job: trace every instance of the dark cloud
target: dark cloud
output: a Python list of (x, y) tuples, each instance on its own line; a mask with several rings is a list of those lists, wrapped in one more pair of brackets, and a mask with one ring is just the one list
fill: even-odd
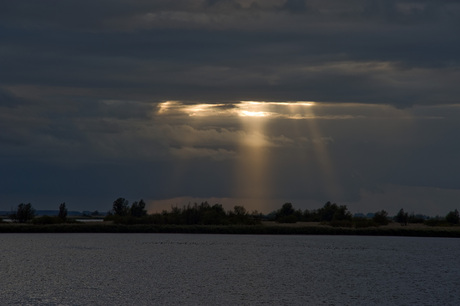
[(32, 84), (94, 88), (97, 93), (109, 88), (114, 90), (112, 94), (104, 93), (105, 97), (113, 99), (130, 91), (135, 91), (144, 98), (151, 97), (157, 100), (172, 99), (202, 99), (219, 101), (224, 94), (228, 100), (259, 99), (341, 101), (369, 103), (386, 103), (405, 106), (415, 104), (456, 103), (458, 71), (460, 47), (455, 30), (458, 26), (459, 5), (454, 2), (425, 1), (416, 3), (404, 1), (354, 1), (352, 5), (340, 2), (300, 1), (204, 1), (147, 2), (99, 1), (86, 5), (71, 1), (46, 5), (26, 1), (21, 4), (4, 3), (2, 23), (4, 36), (3, 58), (10, 58), (4, 64), (0, 79), (5, 84)]
[[(119, 195), (123, 189), (128, 197), (143, 194), (153, 200), (186, 196), (198, 197), (250, 198), (250, 191), (265, 185), (273, 186), (271, 198), (292, 198), (318, 202), (335, 199), (355, 203), (387, 188), (392, 195), (412, 191), (420, 187), (458, 189), (458, 147), (454, 138), (459, 122), (460, 41), (458, 37), (460, 6), (456, 1), (338, 1), (266, 0), (92, 1), (25, 1), (0, 2), (0, 158), (0, 166), (5, 176), (2, 193), (13, 202), (20, 193), (47, 200), (60, 197), (85, 198), (81, 192), (98, 201)], [(317, 101), (311, 112), (290, 106), (265, 103), (257, 109), (244, 109), (255, 116), (253, 120), (243, 117), (241, 100), (266, 101)], [(258, 166), (268, 172), (257, 177), (249, 167)], [(163, 113), (162, 102), (179, 100)], [(193, 106), (208, 107), (206, 116), (201, 116)], [(273, 115), (269, 121), (259, 121), (256, 115)]]
[(0, 89), (0, 107), (4, 107), (9, 108), (16, 107), (24, 102), (23, 101), (23, 100), (7, 91)]

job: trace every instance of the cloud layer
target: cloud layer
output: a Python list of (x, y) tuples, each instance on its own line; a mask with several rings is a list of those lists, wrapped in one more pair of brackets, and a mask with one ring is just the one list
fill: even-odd
[[(304, 206), (329, 200), (354, 205), (373, 194), (380, 200), (387, 187), (389, 193), (417, 197), (413, 190), (424, 188), (447, 190), (451, 198), (460, 187), (459, 147), (456, 134), (459, 129), (460, 61), (460, 4), (456, 1), (347, 1), (258, 0), (102, 1), (6, 1), (0, 4), (0, 162), (2, 174), (0, 206), (6, 209), (23, 201), (49, 205), (68, 200), (85, 209), (108, 209), (112, 199), (120, 196), (158, 200), (182, 197), (260, 199), (260, 190), (265, 186), (268, 199), (296, 199)], [(439, 208), (440, 213), (454, 207), (448, 203)]]
[(75, 94), (80, 90), (110, 99), (123, 97), (160, 100), (222, 101), (259, 100), (305, 100), (338, 102), (385, 103), (403, 107), (415, 104), (457, 103), (458, 89), (460, 44), (455, 31), (459, 26), (460, 5), (454, 1), (353, 1), (353, 4), (336, 1), (157, 1), (97, 1), (92, 4), (82, 4), (76, 1), (52, 2), (21, 1), (19, 5), (8, 1), (0, 6), (3, 37), (2, 58), (9, 58), (4, 61), (0, 79), (4, 85), (24, 90), (26, 85), (39, 85), (37, 94), (43, 94), (50, 87), (57, 87)]

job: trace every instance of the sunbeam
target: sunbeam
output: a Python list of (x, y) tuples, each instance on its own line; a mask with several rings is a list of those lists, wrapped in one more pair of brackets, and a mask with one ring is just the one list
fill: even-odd
[(319, 175), (322, 182), (321, 186), (324, 188), (323, 192), (331, 196), (332, 200), (339, 197), (342, 193), (342, 189), (339, 185), (330, 154), (325, 142), (323, 140), (324, 136), (321, 132), (318, 125), (316, 118), (315, 120), (314, 108), (309, 108), (308, 111), (311, 112), (310, 120), (305, 120), (306, 127), (312, 141), (313, 147), (315, 154), (315, 159), (318, 164), (319, 168)]
[[(271, 169), (270, 153), (273, 148), (285, 145), (286, 141), (292, 143), (290, 139), (281, 134), (277, 136), (280, 143), (276, 143), (267, 133), (266, 129), (274, 119), (287, 120), (305, 120), (304, 130), (298, 130), (294, 137), (300, 137), (308, 140), (313, 149), (314, 155), (310, 155), (306, 152), (302, 153), (301, 159), (308, 162), (303, 163), (299, 160), (299, 169), (312, 163), (312, 157), (318, 166), (320, 185), (324, 192), (333, 196), (339, 196), (340, 190), (336, 178), (327, 145), (322, 141), (323, 137), (316, 121), (314, 110), (316, 103), (311, 101), (283, 102), (259, 101), (242, 101), (232, 104), (212, 104), (204, 103), (189, 105), (173, 101), (168, 101), (159, 104), (159, 115), (172, 115), (178, 113), (184, 114), (190, 119), (186, 122), (193, 127), (205, 124), (206, 120), (211, 120), (222, 117), (227, 117), (233, 122), (239, 122), (240, 129), (237, 135), (229, 145), (235, 148), (236, 154), (236, 165), (234, 169), (234, 196), (241, 198), (268, 199), (272, 196), (271, 191), (275, 189), (273, 176), (275, 175)], [(193, 137), (185, 136), (182, 145), (190, 149), (184, 152), (183, 157), (188, 153), (196, 151), (195, 145), (199, 145)]]
[[(264, 130), (267, 119), (265, 116), (253, 115), (251, 116), (244, 116), (240, 117), (241, 123), (245, 132), (243, 137), (239, 142), (239, 154), (234, 174), (235, 184), (235, 194), (237, 197), (248, 198), (256, 200), (266, 199), (270, 198), (270, 192), (271, 188), (270, 179), (270, 168), (269, 168), (267, 147), (268, 143), (265, 136)], [(264, 113), (264, 110), (258, 110), (254, 113)]]

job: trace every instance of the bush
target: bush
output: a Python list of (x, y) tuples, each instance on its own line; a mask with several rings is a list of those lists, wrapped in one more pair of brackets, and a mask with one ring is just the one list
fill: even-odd
[(277, 219), (277, 222), (280, 223), (295, 223), (299, 220), (298, 219), (296, 215), (288, 215), (286, 216), (282, 216)]
[(374, 227), (379, 225), (374, 221), (374, 220), (366, 218), (358, 217), (356, 217), (352, 219), (353, 225), (353, 227), (357, 228)]
[(138, 224), (162, 224), (165, 222), (160, 222), (157, 215), (148, 215), (141, 217), (125, 216), (109, 215), (111, 216), (105, 216), (104, 221), (111, 221), (115, 224), (131, 225)]
[(56, 216), (49, 216), (45, 215), (45, 216), (38, 217), (33, 219), (32, 222), (34, 224), (39, 224), (43, 225), (48, 224), (57, 224), (64, 223), (64, 222), (60, 217)]
[(424, 221), (424, 224), (428, 226), (450, 226), (450, 225), (446, 220), (442, 219), (429, 219)]
[(418, 215), (412, 214), (410, 215), (409, 215), (408, 219), (408, 223), (424, 223), (425, 220), (424, 219), (422, 215)]
[(330, 221), (329, 224), (330, 225), (334, 227), (352, 227), (353, 224), (352, 223), (350, 220), (332, 220), (334, 221)]

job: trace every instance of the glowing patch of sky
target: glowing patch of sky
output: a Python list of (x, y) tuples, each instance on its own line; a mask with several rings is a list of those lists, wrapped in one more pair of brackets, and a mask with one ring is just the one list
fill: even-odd
[(267, 102), (243, 101), (233, 104), (211, 104), (201, 103), (189, 105), (176, 101), (167, 101), (165, 102), (159, 103), (158, 113), (163, 114), (175, 112), (182, 112), (192, 116), (202, 117), (211, 116), (221, 116), (225, 115), (230, 116), (253, 117), (281, 118), (300, 119), (305, 119), (310, 117), (305, 116), (304, 108), (313, 106), (315, 102), (306, 102), (302, 101), (296, 102)]
[[(274, 187), (270, 181), (270, 176), (275, 174), (270, 172), (270, 161), (268, 147), (270, 142), (267, 138), (266, 124), (268, 119), (314, 119), (315, 115), (312, 109), (315, 103), (310, 101), (284, 102), (241, 101), (232, 105), (218, 104), (208, 104), (204, 103), (191, 105), (182, 104), (178, 102), (169, 101), (160, 104), (158, 113), (163, 114), (169, 111), (182, 112), (191, 117), (208, 117), (231, 116), (239, 118), (244, 132), (238, 140), (237, 146), (239, 151), (234, 174), (235, 196), (239, 197), (262, 198), (270, 198), (270, 192)], [(312, 141), (314, 148), (315, 156), (309, 156), (316, 159), (321, 169), (323, 185), (326, 190), (333, 194), (339, 194), (339, 189), (334, 179), (334, 170), (324, 141)], [(300, 134), (309, 134), (313, 140), (323, 139), (323, 136), (314, 120), (308, 120), (304, 131), (299, 131)], [(189, 138), (186, 145), (192, 145)], [(279, 138), (288, 139), (282, 134)]]

